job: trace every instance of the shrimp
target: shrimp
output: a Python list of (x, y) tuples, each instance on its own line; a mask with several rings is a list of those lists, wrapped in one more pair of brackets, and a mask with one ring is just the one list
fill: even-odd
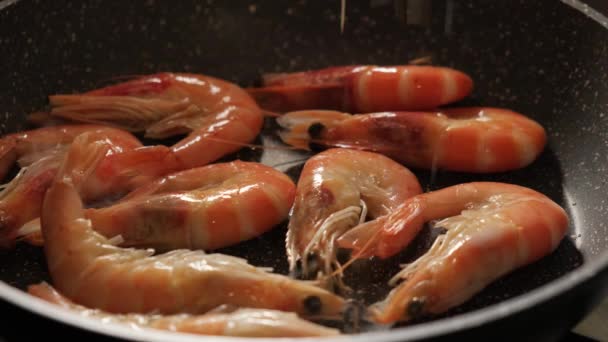
[(96, 309), (90, 309), (74, 303), (60, 293), (46, 282), (28, 286), (28, 292), (32, 295), (71, 311), (77, 312), (82, 316), (97, 319), (104, 324), (110, 324), (114, 323), (125, 324), (135, 329), (148, 328), (195, 334), (249, 337), (293, 337), (316, 336), (331, 336), (340, 334), (338, 330), (315, 324), (299, 318), (296, 314), (279, 311), (259, 309), (238, 309), (231, 312), (225, 312), (218, 310), (201, 315), (181, 314), (172, 315), (146, 314), (112, 314)]
[[(143, 148), (140, 142), (128, 132), (103, 126), (93, 125), (75, 125), (42, 128), (8, 135), (0, 139), (0, 150), (5, 152), (0, 158), (3, 167), (0, 171), (4, 176), (16, 161), (22, 168), (15, 178), (5, 185), (0, 193), (0, 245), (7, 247), (15, 241), (18, 229), (26, 223), (39, 217), (44, 195), (51, 183), (63, 158), (68, 145), (80, 134), (87, 132), (99, 139), (105, 139), (112, 142), (112, 154), (138, 149), (139, 159), (127, 155), (119, 157), (111, 156), (103, 164), (112, 166), (97, 170), (96, 177), (90, 177), (83, 189), (83, 197), (88, 198), (95, 198), (110, 192), (127, 191), (143, 182), (156, 177), (158, 168), (149, 168), (150, 163), (141, 163), (142, 157), (155, 158), (159, 155), (158, 148)], [(135, 162), (143, 164), (136, 168), (130, 168), (130, 175), (125, 175), (125, 168), (130, 164), (135, 164)], [(163, 168), (163, 163), (155, 162)]]
[(463, 108), (443, 109), (439, 112), (388, 112), (357, 115), (328, 111), (302, 111), (288, 113), (277, 119), (278, 123), (287, 130), (280, 134), (283, 141), (296, 147), (308, 149), (310, 144), (321, 146), (344, 147), (372, 151), (384, 154), (410, 167), (478, 173), (502, 172), (522, 168), (533, 162), (543, 150), (546, 143), (546, 134), (544, 128), (536, 122), (522, 115), (506, 109), (482, 107), (480, 108)]
[(91, 208), (85, 211), (85, 217), (90, 220), (96, 231), (109, 238), (119, 235), (124, 239), (123, 246), (150, 247), (165, 250), (180, 248), (212, 250), (234, 244), (260, 235), (286, 219), (294, 199), (295, 185), (286, 175), (270, 167), (258, 163), (235, 161), (228, 163), (213, 164), (172, 174), (140, 187), (113, 206), (96, 209)]
[(82, 305), (115, 313), (145, 313), (155, 310), (162, 314), (171, 314), (181, 312), (196, 314), (206, 312), (222, 304), (296, 312), (301, 315), (336, 316), (341, 312), (344, 305), (343, 299), (309, 282), (299, 281), (252, 266), (245, 259), (219, 254), (207, 254), (202, 251), (181, 249), (153, 256), (154, 249), (140, 250), (115, 246), (119, 238), (109, 239), (94, 231), (91, 221), (86, 219), (82, 201), (78, 193), (79, 175), (88, 173), (107, 152), (109, 145), (102, 141), (92, 141), (86, 134), (78, 137), (72, 145), (54, 181), (45, 197), (41, 219), (42, 234), (45, 242), (44, 249), (49, 272), (56, 288), (73, 301)]
[(391, 213), (408, 198), (421, 193), (421, 188), (417, 179), (408, 169), (386, 157), (376, 153), (344, 149), (331, 149), (311, 157), (305, 164), (298, 181), (295, 204), (289, 224), (286, 244), (291, 271), (295, 270), (297, 260), (301, 261), (303, 274), (309, 274), (314, 270), (309, 264), (309, 258), (313, 255), (321, 266), (318, 273), (327, 275), (333, 272), (332, 267), (341, 268), (336, 256), (335, 240), (369, 216), (375, 218)]
[(145, 136), (154, 139), (161, 139), (183, 134), (188, 135), (171, 147), (177, 163), (176, 169), (181, 170), (205, 165), (239, 149), (245, 144), (255, 139), (262, 127), (263, 117), (255, 101), (242, 89), (234, 84), (207, 76), (191, 74), (160, 73), (145, 76), (132, 80), (81, 94), (67, 95), (54, 95), (49, 97), (52, 108), (50, 114), (56, 117), (83, 122), (112, 125), (133, 132), (145, 132)]
[(568, 216), (561, 207), (544, 195), (528, 188), (505, 183), (476, 182), (462, 184), (409, 198), (402, 207), (390, 214), (365, 223), (350, 231), (338, 240), (338, 246), (361, 251), (360, 256), (377, 255), (387, 257), (399, 251), (415, 234), (426, 221), (441, 220), (433, 224), (448, 230), (445, 234), (438, 237), (428, 252), (404, 268), (390, 281), (393, 285), (400, 280), (405, 280), (393, 290), (385, 300), (372, 306), (372, 316), (377, 322), (385, 323), (416, 318), (422, 315), (441, 313), (464, 302), (496, 279), (518, 268), (538, 260), (555, 250), (565, 235), (568, 227)]
[(407, 66), (351, 66), (335, 67), (312, 71), (282, 74), (270, 74), (263, 76), (263, 88), (251, 88), (247, 90), (264, 109), (283, 112), (287, 111), (322, 108), (352, 112), (366, 112), (390, 110), (415, 110), (430, 109), (459, 100), (467, 96), (472, 91), (473, 81), (469, 76), (457, 70), (441, 67), (405, 65)]
[(132, 135), (127, 132), (101, 125), (58, 125), (60, 126), (47, 127), (15, 133), (3, 136), (0, 140), (0, 178), (4, 179), (16, 161), (20, 166), (25, 167), (45, 156), (49, 151), (53, 151), (69, 145), (77, 136), (85, 132), (98, 132), (99, 136), (105, 135), (111, 136), (115, 143), (121, 146), (125, 149), (134, 148), (142, 146), (140, 142)]

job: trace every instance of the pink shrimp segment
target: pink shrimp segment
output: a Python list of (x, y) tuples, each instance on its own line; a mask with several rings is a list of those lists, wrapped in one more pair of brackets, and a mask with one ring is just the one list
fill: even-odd
[(86, 209), (85, 214), (97, 231), (109, 238), (119, 235), (124, 239), (123, 246), (150, 247), (163, 250), (182, 248), (211, 250), (234, 244), (260, 235), (286, 219), (294, 198), (295, 185), (285, 174), (258, 163), (235, 161), (235, 162), (215, 164), (171, 174), (139, 188), (114, 205), (98, 209)]
[(434, 225), (448, 230), (444, 235), (439, 236), (427, 253), (406, 267), (392, 281), (405, 280), (397, 286), (384, 301), (374, 305), (371, 311), (375, 321), (385, 323), (416, 318), (422, 315), (440, 313), (464, 302), (491, 282), (515, 269), (533, 262), (551, 253), (560, 243), (568, 229), (568, 217), (562, 208), (545, 196), (531, 189), (511, 184), (478, 182), (462, 184), (409, 198), (402, 207), (390, 214), (365, 223), (350, 231), (338, 240), (339, 246), (352, 249), (360, 256), (377, 255), (381, 257), (388, 257), (400, 251), (420, 229), (423, 223), (438, 220)]
[(145, 132), (146, 137), (160, 139), (176, 135), (186, 134), (188, 135), (170, 148), (175, 155), (176, 169), (184, 169), (203, 166), (239, 149), (245, 144), (253, 140), (261, 130), (263, 118), (260, 110), (253, 99), (241, 88), (229, 82), (203, 75), (176, 73), (160, 73), (143, 77), (81, 94), (50, 96), (50, 102), (53, 107), (50, 114), (57, 117), (83, 122), (107, 124), (135, 132)]
[[(344, 149), (330, 149), (311, 157), (304, 166), (297, 185), (296, 198), (288, 229), (287, 248), (291, 271), (295, 270), (297, 261), (301, 261), (304, 275), (311, 272), (327, 275), (333, 272), (332, 267), (340, 268), (336, 255), (335, 240), (367, 217), (374, 218), (391, 213), (408, 198), (421, 192), (421, 188), (415, 176), (408, 169), (384, 156), (375, 153)], [(318, 258), (318, 263), (324, 265), (317, 270), (309, 269), (308, 260), (312, 256)]]
[(71, 311), (77, 312), (82, 316), (97, 319), (103, 324), (116, 323), (127, 325), (135, 329), (148, 328), (195, 334), (249, 337), (294, 337), (317, 336), (331, 336), (340, 334), (337, 330), (314, 324), (299, 318), (296, 314), (279, 311), (258, 309), (239, 309), (227, 312), (220, 310), (200, 315), (184, 314), (169, 315), (149, 314), (112, 314), (96, 309), (90, 309), (74, 303), (60, 293), (47, 283), (28, 286), (28, 292), (32, 295)]
[(284, 142), (297, 147), (308, 149), (310, 144), (366, 150), (384, 154), (408, 166), (429, 169), (435, 168), (462, 172), (483, 173), (502, 172), (522, 168), (533, 162), (543, 150), (546, 143), (546, 134), (544, 128), (534, 121), (518, 113), (505, 109), (485, 107), (477, 108), (465, 108), (443, 109), (438, 112), (388, 112), (354, 115), (329, 111), (303, 111), (287, 113), (276, 120), (286, 130), (280, 134)]
[(282, 74), (271, 74), (263, 76), (264, 84), (262, 88), (249, 88), (249, 92), (264, 109), (281, 112), (310, 109), (329, 109), (353, 112), (366, 112), (390, 110), (413, 110), (430, 109), (463, 99), (471, 92), (473, 81), (468, 75), (454, 69), (439, 67), (406, 65), (402, 66), (353, 66), (335, 67), (311, 71)]
[(74, 302), (90, 307), (116, 313), (136, 312), (147, 313), (156, 310), (161, 314), (184, 313), (203, 313), (223, 304), (294, 312), (304, 315), (335, 316), (340, 314), (344, 303), (343, 299), (308, 282), (298, 281), (254, 267), (241, 258), (181, 249), (153, 256), (154, 250), (140, 250), (113, 246), (115, 239), (110, 240), (95, 232), (91, 222), (85, 218), (85, 210), (78, 192), (80, 175), (90, 172), (110, 147), (106, 142), (91, 140), (87, 134), (78, 137), (72, 145), (52, 185), (46, 194), (41, 219), (42, 231), (45, 243), (44, 248), (49, 271), (55, 287)]

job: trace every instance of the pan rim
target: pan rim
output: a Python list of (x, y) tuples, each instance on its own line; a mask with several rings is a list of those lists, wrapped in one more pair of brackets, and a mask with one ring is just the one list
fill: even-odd
[[(569, 290), (592, 278), (604, 269), (608, 268), (608, 252), (604, 252), (596, 259), (564, 275), (558, 279), (534, 289), (529, 292), (474, 311), (411, 326), (382, 331), (365, 332), (360, 334), (346, 335), (324, 338), (325, 341), (368, 341), (369, 339), (387, 341), (394, 341), (415, 340), (440, 337), (453, 333), (470, 329), (502, 319), (550, 300), (556, 296)], [(0, 298), (23, 309), (64, 324), (107, 336), (129, 340), (164, 341), (189, 342), (205, 340), (212, 341), (251, 341), (253, 338), (217, 336), (206, 336), (164, 331), (147, 328), (134, 329), (118, 324), (100, 324), (97, 319), (82, 316), (77, 313), (50, 303), (46, 302), (8, 284), (0, 280)], [(301, 338), (299, 340), (317, 340), (317, 338)]]

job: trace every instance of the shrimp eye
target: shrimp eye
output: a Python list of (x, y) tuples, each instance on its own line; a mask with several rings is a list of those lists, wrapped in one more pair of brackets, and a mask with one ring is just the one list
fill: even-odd
[(325, 128), (324, 124), (318, 123), (314, 123), (308, 127), (308, 133), (310, 138), (309, 147), (310, 150), (316, 152), (324, 150), (324, 148), (323, 144), (316, 141), (315, 140), (319, 139), (321, 136), (322, 132)]
[(321, 311), (322, 307), (322, 303), (319, 297), (317, 296), (309, 296), (304, 299), (303, 303), (306, 310), (307, 310), (309, 314), (319, 314)]
[(423, 312), (425, 302), (424, 298), (414, 297), (413, 297), (408, 304), (406, 308), (406, 313), (408, 317), (414, 319), (420, 317)]
[(310, 138), (315, 139), (313, 138), (318, 138), (320, 137), (322, 132), (325, 128), (325, 126), (321, 123), (317, 123), (319, 122), (315, 123), (314, 123), (308, 127), (308, 133), (310, 137)]

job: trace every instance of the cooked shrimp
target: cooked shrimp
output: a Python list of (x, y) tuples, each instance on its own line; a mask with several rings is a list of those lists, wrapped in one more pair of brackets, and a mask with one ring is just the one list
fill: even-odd
[(112, 314), (96, 309), (90, 309), (74, 303), (57, 291), (47, 283), (28, 286), (28, 292), (32, 295), (51, 303), (56, 304), (66, 309), (77, 312), (83, 316), (97, 319), (104, 324), (125, 324), (134, 328), (149, 328), (179, 332), (206, 335), (215, 335), (249, 337), (293, 337), (316, 336), (330, 336), (339, 334), (338, 330), (329, 328), (300, 319), (297, 315), (280, 311), (257, 309), (239, 309), (229, 312), (225, 312), (218, 310), (201, 315), (181, 314), (167, 316), (156, 314)]
[(121, 238), (109, 239), (94, 231), (91, 221), (85, 218), (85, 212), (78, 191), (79, 175), (88, 173), (107, 152), (108, 144), (100, 141), (89, 142), (87, 135), (80, 135), (72, 145), (54, 182), (46, 194), (41, 220), (45, 244), (44, 248), (48, 267), (54, 286), (71, 300), (83, 305), (116, 313), (134, 312), (145, 313), (155, 310), (163, 314), (182, 312), (191, 313), (203, 313), (222, 304), (296, 312), (303, 315), (335, 316), (342, 311), (343, 299), (308, 282), (299, 281), (252, 266), (243, 259), (220, 254), (210, 254), (182, 249), (154, 256), (154, 249), (140, 250), (114, 246)]
[(311, 157), (304, 166), (297, 185), (296, 199), (288, 229), (286, 244), (291, 271), (295, 270), (296, 262), (300, 259), (304, 275), (318, 271), (309, 266), (309, 259), (312, 255), (320, 265), (319, 273), (327, 275), (332, 273), (332, 267), (341, 268), (336, 256), (335, 240), (367, 217), (374, 218), (391, 213), (408, 198), (420, 193), (421, 188), (415, 176), (408, 169), (386, 157), (375, 153), (344, 149), (331, 149)]
[(43, 157), (20, 171), (15, 178), (5, 185), (0, 192), (0, 246), (4, 248), (9, 248), (14, 243), (18, 236), (29, 234), (29, 229), (21, 233), (19, 231), (25, 224), (34, 220), (40, 216), (42, 204), (46, 191), (52, 182), (63, 158), (63, 149), (58, 149), (49, 152)]
[(260, 235), (286, 219), (294, 199), (295, 185), (286, 175), (270, 167), (258, 163), (236, 161), (228, 163), (214, 164), (172, 174), (139, 188), (115, 205), (98, 209), (87, 209), (84, 214), (91, 222), (96, 231), (108, 237), (120, 235), (124, 240), (123, 246), (143, 246), (166, 250), (181, 248), (212, 250), (240, 242)]
[(0, 178), (4, 178), (16, 161), (23, 168), (45, 156), (47, 152), (59, 149), (68, 145), (79, 135), (85, 132), (98, 132), (99, 136), (105, 134), (112, 137), (115, 143), (121, 146), (125, 149), (143, 146), (133, 135), (121, 130), (101, 125), (61, 125), (57, 126), (47, 127), (15, 133), (3, 136), (0, 140), (0, 174)]
[(331, 109), (352, 112), (366, 112), (390, 110), (413, 110), (430, 109), (462, 99), (471, 92), (473, 81), (468, 75), (456, 70), (442, 67), (420, 66), (409, 65), (407, 66), (349, 66), (328, 68), (319, 70), (284, 74), (270, 74), (263, 76), (263, 88), (249, 88), (249, 92), (264, 109), (283, 112), (288, 111), (310, 109)]
[(280, 135), (283, 141), (294, 146), (307, 149), (312, 144), (324, 146), (353, 148), (381, 153), (412, 167), (432, 169), (436, 168), (454, 171), (481, 173), (501, 172), (525, 167), (535, 160), (544, 148), (546, 141), (546, 133), (542, 126), (536, 122), (520, 114), (504, 109), (483, 107), (481, 108), (463, 108), (443, 109), (439, 112), (388, 112), (357, 115), (328, 111), (302, 111), (289, 113), (277, 119), (278, 123), (287, 130)]
[[(141, 143), (128, 132), (103, 126), (93, 125), (75, 125), (50, 127), (16, 133), (5, 136), (0, 140), (0, 148), (6, 153), (0, 157), (1, 163), (5, 168), (0, 170), (0, 174), (6, 174), (16, 160), (22, 168), (16, 177), (4, 186), (0, 192), (0, 245), (6, 247), (12, 244), (17, 236), (17, 230), (26, 223), (39, 217), (44, 195), (54, 176), (62, 160), (67, 147), (76, 136), (84, 132), (88, 132), (98, 138), (112, 142), (112, 152), (117, 153), (135, 149), (141, 147)], [(140, 183), (156, 175), (148, 163), (137, 168), (131, 168), (130, 175), (125, 175), (125, 165), (132, 164), (135, 159), (122, 157), (123, 161), (107, 156), (112, 159), (104, 162), (111, 165), (113, 172), (108, 172), (107, 167), (98, 171), (97, 177), (90, 177), (83, 189), (83, 197), (88, 198), (93, 198), (101, 193), (102, 187), (106, 193), (119, 190), (125, 192), (129, 190), (129, 186), (134, 187), (134, 178), (136, 174)], [(157, 148), (146, 148), (145, 151), (154, 152)], [(137, 152), (141, 155), (152, 155), (148, 152)], [(144, 174), (150, 176), (142, 178)]]
[(151, 138), (165, 138), (176, 135), (189, 134), (170, 148), (178, 161), (178, 169), (186, 169), (205, 165), (241, 148), (244, 144), (253, 140), (261, 130), (263, 119), (261, 112), (253, 99), (241, 88), (231, 83), (207, 76), (191, 74), (160, 73), (141, 77), (133, 80), (80, 94), (50, 96), (51, 115), (83, 122), (108, 124), (134, 132), (145, 132), (145, 136)]
[(447, 232), (437, 238), (428, 252), (407, 266), (393, 278), (392, 283), (404, 279), (403, 283), (393, 290), (384, 301), (373, 306), (372, 312), (376, 321), (383, 323), (412, 319), (424, 314), (434, 314), (443, 312), (466, 301), (494, 280), (520, 267), (533, 262), (551, 253), (559, 244), (568, 229), (568, 217), (562, 208), (544, 195), (525, 187), (501, 183), (480, 182), (462, 184), (409, 198), (402, 207), (390, 214), (359, 226), (338, 240), (339, 246), (359, 250), (362, 256), (375, 255), (386, 257), (398, 252), (420, 228), (424, 222), (439, 220), (434, 226), (445, 228)]

